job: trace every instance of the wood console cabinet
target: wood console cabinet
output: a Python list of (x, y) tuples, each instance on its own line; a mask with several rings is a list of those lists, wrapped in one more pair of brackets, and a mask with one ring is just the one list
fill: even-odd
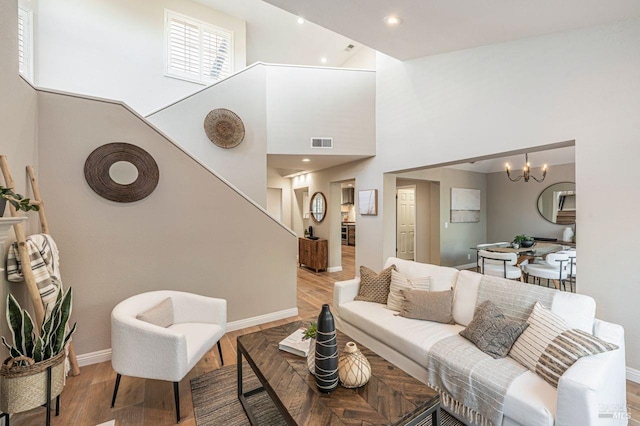
[(300, 266), (304, 265), (318, 272), (320, 270), (327, 270), (328, 264), (328, 241), (325, 239), (312, 240), (307, 238), (299, 238), (299, 264)]

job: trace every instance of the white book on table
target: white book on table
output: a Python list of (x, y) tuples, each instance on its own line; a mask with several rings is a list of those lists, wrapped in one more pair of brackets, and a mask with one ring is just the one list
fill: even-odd
[(290, 335), (284, 339), (279, 343), (279, 349), (302, 357), (307, 357), (310, 347), (311, 338), (304, 340), (304, 334), (305, 330), (304, 328), (300, 328)]

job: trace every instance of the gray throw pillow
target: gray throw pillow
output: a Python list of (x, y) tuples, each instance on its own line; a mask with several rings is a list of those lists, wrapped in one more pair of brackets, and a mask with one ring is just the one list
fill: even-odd
[(384, 304), (386, 304), (390, 289), (391, 277), (391, 271), (396, 269), (395, 265), (391, 265), (391, 266), (383, 270), (378, 275), (372, 270), (364, 266), (360, 266), (360, 285), (358, 293), (355, 299), (357, 301), (366, 301)]
[(496, 359), (505, 357), (509, 352), (514, 343), (523, 332), (530, 325), (526, 322), (521, 322), (507, 318), (495, 304), (488, 300), (476, 308), (473, 320), (469, 324), (466, 329), (461, 331), (459, 334), (472, 342), (481, 350)]
[(399, 315), (404, 317), (416, 319), (425, 320), (448, 324), (453, 323), (452, 310), (453, 294), (453, 290), (441, 291), (405, 290), (401, 290), (403, 300)]
[(174, 315), (173, 306), (171, 298), (166, 298), (157, 305), (138, 315), (136, 318), (143, 321), (162, 327), (166, 328), (173, 325), (173, 319)]

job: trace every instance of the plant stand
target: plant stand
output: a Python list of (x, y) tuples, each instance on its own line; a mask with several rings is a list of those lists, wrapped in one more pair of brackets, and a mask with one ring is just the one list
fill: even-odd
[[(46, 409), (46, 426), (50, 426), (51, 418), (51, 394), (52, 388), (51, 384), (52, 376), (52, 370), (53, 366), (49, 366), (47, 369), (47, 401), (44, 406)], [(10, 413), (1, 413), (0, 418), (5, 418), (5, 426), (10, 426)], [(56, 398), (56, 403), (55, 407), (56, 411), (54, 415), (59, 416), (60, 402), (60, 394)]]

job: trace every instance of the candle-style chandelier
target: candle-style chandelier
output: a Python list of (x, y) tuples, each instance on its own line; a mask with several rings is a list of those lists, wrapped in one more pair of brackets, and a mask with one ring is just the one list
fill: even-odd
[(528, 160), (528, 155), (529, 154), (525, 153), (525, 165), (523, 168), (523, 174), (513, 179), (510, 172), (510, 166), (507, 162), (506, 167), (506, 172), (509, 178), (512, 182), (516, 182), (524, 178), (524, 182), (528, 182), (531, 177), (538, 182), (543, 182), (546, 176), (547, 172), (547, 165), (544, 163), (542, 171), (542, 176), (540, 179), (530, 174), (530, 164)]

